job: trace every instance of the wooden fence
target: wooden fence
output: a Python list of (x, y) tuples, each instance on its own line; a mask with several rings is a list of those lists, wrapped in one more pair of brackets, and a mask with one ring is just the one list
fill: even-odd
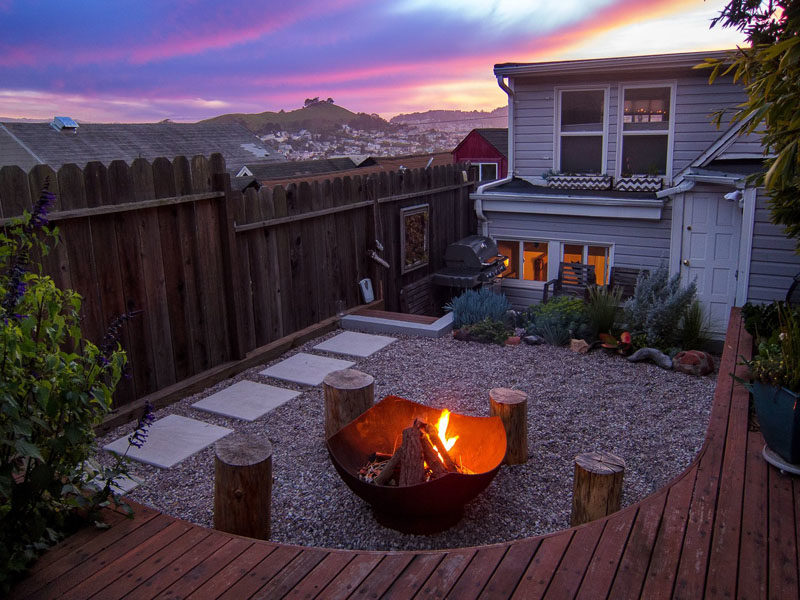
[[(59, 230), (60, 242), (45, 260), (45, 269), (60, 286), (73, 288), (83, 296), (83, 333), (88, 339), (99, 342), (112, 318), (127, 311), (143, 311), (124, 329), (122, 342), (130, 357), (129, 378), (121, 382), (114, 399), (118, 407), (230, 361), (240, 360), (251, 351), (361, 303), (357, 281), (368, 276), (383, 294), (387, 310), (399, 309), (401, 290), (440, 269), (446, 245), (475, 231), (475, 216), (468, 196), (475, 182), (465, 181), (461, 167), (451, 166), (292, 185), (242, 193), (232, 191), (221, 155), (133, 161), (131, 166), (117, 160), (107, 167), (96, 161), (83, 168), (67, 164), (56, 172), (43, 164), (26, 173), (18, 167), (0, 168), (0, 217), (5, 221), (32, 207), (46, 179), (58, 199), (49, 216)], [(424, 203), (429, 205), (429, 264), (406, 274), (401, 273), (400, 209)], [(376, 235), (385, 248), (379, 255), (391, 265), (386, 270), (367, 255), (375, 246)]]

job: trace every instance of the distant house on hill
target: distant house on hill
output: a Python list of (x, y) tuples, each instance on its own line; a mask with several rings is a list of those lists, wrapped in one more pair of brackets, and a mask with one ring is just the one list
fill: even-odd
[(107, 165), (116, 160), (123, 160), (130, 164), (136, 157), (151, 160), (160, 157), (172, 158), (180, 155), (190, 158), (196, 155), (208, 156), (213, 153), (222, 153), (228, 169), (234, 175), (245, 164), (284, 162), (285, 158), (241, 125), (230, 123), (161, 123), (133, 124), (77, 123), (66, 117), (57, 117), (50, 123), (0, 122), (0, 166), (15, 165), (27, 171), (37, 164), (46, 164), (56, 169), (71, 162), (83, 168), (89, 161), (98, 161)]
[(508, 170), (508, 128), (481, 128), (472, 130), (456, 147), (453, 151), (453, 161), (457, 163), (462, 162), (468, 162), (479, 168), (479, 181), (490, 181), (506, 177)]

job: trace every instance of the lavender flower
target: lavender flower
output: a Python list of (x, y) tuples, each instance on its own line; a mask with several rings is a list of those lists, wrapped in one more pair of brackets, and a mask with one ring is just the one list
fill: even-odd
[(129, 445), (137, 448), (141, 448), (147, 440), (148, 431), (154, 420), (153, 407), (150, 403), (146, 401), (143, 414), (138, 419), (137, 425), (132, 435), (128, 437), (128, 441)]

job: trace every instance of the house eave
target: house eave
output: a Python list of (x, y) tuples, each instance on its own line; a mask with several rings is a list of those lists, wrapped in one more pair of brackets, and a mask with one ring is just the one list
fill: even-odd
[(661, 221), (663, 208), (666, 201), (661, 199), (631, 199), (613, 198), (585, 195), (559, 195), (487, 192), (470, 194), (471, 199), (481, 201), (483, 213), (497, 212), (591, 217), (602, 218), (631, 219)]

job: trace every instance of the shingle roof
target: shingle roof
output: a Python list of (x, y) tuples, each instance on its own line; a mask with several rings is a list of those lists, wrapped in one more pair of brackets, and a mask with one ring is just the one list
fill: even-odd
[(250, 172), (260, 181), (264, 181), (330, 173), (356, 168), (358, 165), (349, 157), (340, 158), (321, 159), (298, 161), (290, 161), (268, 164), (245, 164)]
[[(0, 124), (0, 165), (15, 164), (27, 169), (40, 162), (57, 169), (68, 163), (75, 163), (82, 167), (89, 161), (99, 161), (107, 165), (114, 160), (124, 160), (129, 163), (140, 157), (150, 160), (160, 157), (172, 158), (181, 155), (191, 158), (196, 155), (209, 155), (219, 151), (224, 157), (229, 171), (237, 171), (242, 165), (257, 162), (285, 161), (283, 156), (263, 143), (259, 138), (239, 124), (195, 123), (101, 124), (82, 123), (77, 130), (56, 130), (48, 123), (7, 122)], [(41, 160), (35, 161), (33, 154)]]
[(506, 157), (508, 156), (508, 128), (481, 128), (474, 130), (481, 136), (501, 154)]

